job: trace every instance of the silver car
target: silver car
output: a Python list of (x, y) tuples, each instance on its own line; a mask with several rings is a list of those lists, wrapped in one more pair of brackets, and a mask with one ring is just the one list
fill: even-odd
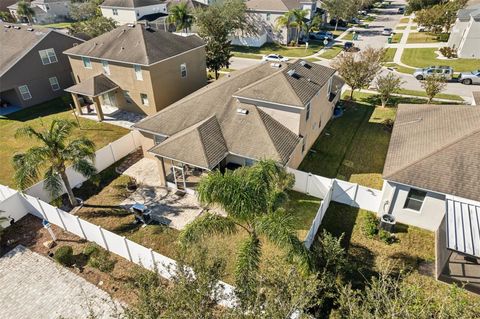
[(417, 80), (423, 80), (427, 77), (433, 75), (441, 76), (442, 77), (446, 80), (451, 80), (453, 75), (453, 70), (451, 67), (447, 66), (431, 66), (426, 68), (420, 69), (416, 69), (413, 75)]
[(480, 70), (476, 70), (471, 72), (466, 72), (460, 73), (458, 80), (461, 83), (467, 85), (476, 84), (480, 84)]

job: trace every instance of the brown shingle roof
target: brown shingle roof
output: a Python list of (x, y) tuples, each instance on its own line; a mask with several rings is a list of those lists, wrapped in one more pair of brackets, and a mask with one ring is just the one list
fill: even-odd
[[(228, 150), (230, 153), (253, 159), (259, 159), (268, 158), (286, 164), (300, 141), (299, 136), (277, 121), (254, 105), (246, 102), (242, 103), (235, 96), (241, 88), (248, 86), (253, 83), (262, 83), (262, 79), (281, 73), (289, 68), (288, 64), (284, 64), (279, 68), (272, 68), (269, 63), (262, 63), (246, 70), (235, 73), (201, 89), (152, 116), (151, 116), (133, 126), (137, 129), (156, 134), (173, 137), (178, 133), (188, 129), (213, 116), (217, 119)], [(270, 91), (277, 86), (274, 82), (270, 82)], [(280, 75), (286, 83), (290, 85), (284, 75)], [(239, 109), (245, 110), (247, 114), (240, 114)], [(311, 73), (318, 69), (311, 68)], [(184, 151), (178, 150), (179, 154)], [(170, 140), (169, 137), (164, 143)], [(178, 147), (185, 147), (179, 144)]]
[(119, 86), (111, 80), (104, 74), (100, 74), (93, 77), (86, 79), (82, 82), (65, 89), (66, 92), (77, 93), (75, 94), (85, 95), (91, 97), (95, 97), (118, 88)]
[(132, 27), (127, 25), (119, 27), (111, 31), (68, 50), (64, 54), (90, 57), (121, 62), (144, 65), (149, 65), (188, 51), (197, 48), (204, 46), (204, 42), (199, 37), (194, 35), (185, 37), (162, 31), (148, 28), (139, 24)]
[(480, 201), (480, 107), (467, 106), (411, 105), (399, 105), (383, 173), (383, 177), (388, 180), (446, 194), (454, 195)]

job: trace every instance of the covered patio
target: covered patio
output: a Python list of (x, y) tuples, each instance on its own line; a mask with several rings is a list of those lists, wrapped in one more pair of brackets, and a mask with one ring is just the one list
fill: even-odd
[(449, 283), (457, 283), (461, 285), (465, 285), (466, 289), (478, 294), (480, 294), (480, 203), (452, 196), (446, 198), (446, 215), (438, 231), (437, 236), (436, 248), (437, 252), (437, 275), (439, 280)]
[[(114, 91), (120, 87), (102, 73), (91, 78), (85, 80), (64, 90), (71, 93), (76, 109), (79, 115), (85, 114), (78, 96), (82, 96), (92, 100), (97, 117), (99, 121), (104, 121), (104, 113), (102, 109), (102, 105), (100, 99), (102, 96), (102, 102), (109, 106), (113, 106), (116, 102), (115, 101)], [(90, 109), (90, 105), (87, 103), (87, 113)]]

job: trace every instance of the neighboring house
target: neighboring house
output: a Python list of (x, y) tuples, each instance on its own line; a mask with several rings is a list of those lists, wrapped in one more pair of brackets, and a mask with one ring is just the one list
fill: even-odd
[(133, 126), (144, 135), (142, 144), (145, 156), (158, 159), (160, 174), (159, 178), (162, 184), (183, 189), (191, 187), (202, 173), (216, 169), (234, 168), (239, 166), (250, 165), (261, 159), (272, 159), (285, 166), (297, 168), (332, 116), (335, 105), (339, 98), (343, 81), (335, 75), (334, 69), (301, 60), (290, 63), (280, 64), (263, 63), (227, 76), (188, 96), (156, 114), (145, 119)]
[[(38, 24), (47, 24), (67, 21), (69, 18), (69, 8), (71, 1), (69, 0), (34, 0), (30, 2), (32, 10), (34, 10), (34, 14), (32, 17), (33, 23)], [(14, 16), (18, 21), (23, 22), (28, 22), (27, 18), (17, 14), (17, 3), (16, 3), (8, 7), (8, 8), (12, 16)]]
[(474, 4), (458, 11), (457, 19), (451, 31), (448, 43), (447, 45), (456, 49), (457, 53), (460, 58), (480, 58), (480, 4)]
[(480, 201), (480, 108), (468, 106), (412, 105), (399, 105), (383, 173), (384, 183), (383, 199), (380, 208), (380, 214), (393, 214), (397, 221), (431, 230), (437, 229), (446, 212), (446, 198), (453, 196), (471, 201)]
[(142, 20), (153, 21), (167, 15), (167, 6), (165, 1), (159, 0), (105, 0), (100, 6), (101, 11), (103, 16), (115, 20), (119, 25), (135, 23)]
[(9, 12), (8, 7), (18, 2), (16, 1), (18, 0), (0, 0), (0, 11), (4, 11)]
[(27, 107), (47, 101), (64, 94), (63, 89), (69, 87), (74, 83), (69, 62), (62, 52), (84, 41), (50, 29), (37, 27), (32, 28), (22, 25), (16, 25), (4, 23), (0, 23), (1, 30), (0, 35), (1, 50), (0, 59), (0, 97), (2, 106), (21, 107)]
[(287, 44), (294, 40), (297, 32), (295, 28), (278, 28), (276, 20), (287, 12), (293, 9), (301, 9), (310, 11), (306, 18), (311, 20), (317, 9), (315, 0), (247, 0), (246, 3), (248, 15), (256, 27), (256, 35), (250, 35), (236, 34), (232, 40), (232, 44), (239, 45), (259, 47), (268, 42), (277, 42), (283, 44)]
[(125, 25), (111, 31), (68, 50), (63, 52), (68, 56), (77, 84), (67, 89), (73, 96), (77, 110), (81, 112), (79, 96), (87, 100), (93, 100), (99, 120), (103, 119), (101, 107), (105, 105), (129, 111), (151, 115), (204, 86), (207, 82), (204, 42), (197, 36), (181, 36), (162, 31), (158, 31), (141, 25)]

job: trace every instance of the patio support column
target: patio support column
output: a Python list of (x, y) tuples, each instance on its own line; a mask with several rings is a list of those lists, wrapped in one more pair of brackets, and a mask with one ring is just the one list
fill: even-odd
[(96, 97), (93, 97), (95, 107), (97, 115), (99, 121), (103, 121), (104, 119), (104, 117), (102, 109), (100, 102), (100, 100), (98, 96), (94, 96)]
[(162, 186), (166, 186), (167, 184), (167, 180), (166, 178), (164, 158), (160, 157), (155, 157), (155, 159), (156, 159), (160, 175), (160, 181)]
[(83, 115), (83, 112), (81, 108), (80, 102), (78, 98), (78, 95), (74, 93), (71, 93), (74, 104), (78, 114), (81, 115)]

